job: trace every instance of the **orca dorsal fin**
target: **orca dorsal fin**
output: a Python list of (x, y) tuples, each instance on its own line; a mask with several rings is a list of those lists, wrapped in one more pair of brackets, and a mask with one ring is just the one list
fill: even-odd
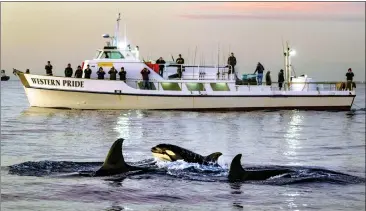
[(101, 176), (106, 175), (110, 175), (114, 174), (123, 173), (129, 171), (129, 165), (125, 162), (122, 151), (122, 147), (124, 139), (120, 138), (115, 141), (111, 147), (102, 166), (95, 174)]
[(216, 152), (214, 153), (213, 153), (209, 155), (208, 154), (205, 158), (205, 161), (208, 162), (217, 163), (218, 159), (222, 154), (221, 152)]
[(241, 164), (241, 160), (242, 154), (237, 154), (233, 159), (231, 163), (228, 177), (230, 181), (236, 181), (240, 180), (245, 177), (245, 173), (246, 173)]

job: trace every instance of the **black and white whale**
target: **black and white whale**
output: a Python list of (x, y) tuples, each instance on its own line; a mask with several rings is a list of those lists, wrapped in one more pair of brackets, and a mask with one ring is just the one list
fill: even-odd
[(171, 161), (184, 160), (185, 162), (202, 164), (204, 165), (217, 164), (218, 158), (223, 154), (220, 152), (216, 152), (206, 156), (203, 156), (191, 151), (175, 145), (169, 144), (160, 144), (156, 146), (151, 148), (151, 151), (154, 157), (164, 161)]

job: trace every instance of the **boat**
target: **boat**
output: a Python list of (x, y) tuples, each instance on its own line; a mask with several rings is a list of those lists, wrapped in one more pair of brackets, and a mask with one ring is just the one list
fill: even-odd
[(8, 76), (5, 74), (5, 70), (1, 70), (1, 81), (8, 81), (10, 78), (10, 76)]
[[(296, 76), (292, 74), (291, 58), (294, 52), (287, 41), (283, 49), (284, 55), (284, 70), (285, 76), (284, 89), (280, 91), (274, 82), (270, 86), (253, 83), (253, 75), (245, 74), (240, 78), (236, 69), (234, 73), (229, 74), (230, 66), (216, 64), (212, 65), (178, 64), (174, 61), (167, 61), (164, 65), (163, 75), (159, 74), (158, 65), (140, 58), (138, 46), (133, 46), (131, 42), (127, 42), (126, 29), (124, 39), (119, 40), (119, 28), (120, 18), (118, 14), (115, 35), (103, 34), (103, 38), (108, 40), (105, 46), (97, 51), (96, 56), (92, 59), (86, 60), (81, 64), (83, 71), (89, 66), (92, 71), (91, 78), (79, 78), (30, 74), (25, 74), (21, 71), (14, 69), (14, 73), (19, 77), (31, 107), (106, 110), (144, 109), (159, 110), (201, 110), (205, 111), (216, 110), (280, 110), (287, 109), (310, 110), (350, 110), (356, 95), (355, 90), (344, 90), (339, 88), (339, 82), (317, 82), (306, 75)], [(122, 66), (127, 71), (126, 80), (120, 80), (98, 79), (96, 72), (101, 66), (107, 73), (112, 66), (119, 71)], [(145, 89), (140, 71), (145, 68), (150, 71), (149, 79), (150, 89)], [(181, 77), (177, 77), (177, 70), (183, 70)]]

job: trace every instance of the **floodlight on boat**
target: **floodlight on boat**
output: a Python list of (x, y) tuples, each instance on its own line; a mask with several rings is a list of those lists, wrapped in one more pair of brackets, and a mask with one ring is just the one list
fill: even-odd
[(291, 50), (289, 53), (290, 56), (295, 56), (296, 55), (296, 51), (295, 50)]
[(103, 34), (102, 37), (105, 38), (110, 38), (110, 35), (108, 34)]

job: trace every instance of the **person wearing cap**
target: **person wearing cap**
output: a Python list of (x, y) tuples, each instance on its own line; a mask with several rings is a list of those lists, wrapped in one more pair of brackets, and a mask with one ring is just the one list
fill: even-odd
[(75, 76), (74, 74), (75, 78), (82, 78), (83, 70), (82, 72), (81, 66), (78, 66), (76, 71), (75, 72)]
[(180, 65), (179, 66), (177, 69), (177, 72), (179, 76), (180, 79), (182, 76), (182, 71), (184, 71), (183, 64), (184, 64), (184, 60), (181, 55), (182, 54), (177, 55), (180, 56), (176, 59), (176, 63)]
[(234, 53), (232, 52), (230, 57), (228, 57), (228, 59), (227, 63), (229, 67), (229, 71), (228, 74), (232, 74), (231, 73), (235, 74), (235, 67), (237, 63), (236, 58), (234, 55)]
[(53, 67), (50, 62), (49, 60), (47, 63), (47, 65), (45, 65), (46, 75), (51, 76), (53, 75), (52, 71)]
[(352, 90), (353, 82), (354, 73), (353, 73), (351, 68), (349, 68), (348, 71), (345, 76), (346, 76), (347, 82), (347, 89), (351, 91)]
[(73, 71), (72, 67), (71, 69), (71, 64), (69, 63), (65, 69), (64, 73), (65, 75), (65, 77), (72, 77)]

